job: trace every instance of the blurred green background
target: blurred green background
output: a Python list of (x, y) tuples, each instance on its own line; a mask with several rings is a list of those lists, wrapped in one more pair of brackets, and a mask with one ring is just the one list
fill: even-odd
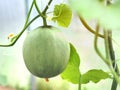
[[(45, 79), (38, 78), (30, 74), (25, 65), (23, 60), (22, 53), (22, 44), (25, 37), (27, 33), (27, 30), (13, 47), (0, 47), (0, 90), (77, 90), (78, 86), (61, 79), (60, 76), (58, 76), (49, 79), (49, 82), (46, 82)], [(84, 28), (84, 27), (80, 22), (78, 18), (74, 13), (73, 16), (72, 21), (68, 29), (64, 28), (63, 32), (66, 36), (67, 39), (76, 47), (77, 51), (79, 54), (81, 59), (81, 63), (80, 67), (81, 73), (87, 72), (88, 70), (93, 69), (103, 69), (104, 71), (108, 71), (107, 67), (104, 63), (97, 55), (94, 50), (93, 44), (94, 36)], [(31, 0), (0, 0), (0, 44), (6, 43), (9, 41), (7, 37), (9, 33), (13, 33), (15, 34), (19, 33), (22, 29), (24, 25), (26, 14), (31, 4)], [(103, 80), (96, 84), (91, 82), (85, 85), (82, 85), (82, 90), (110, 90), (112, 81), (109, 79), (105, 79), (107, 80)], [(117, 59), (118, 66), (120, 66), (120, 54), (119, 56), (120, 51), (119, 42), (120, 44), (119, 34), (117, 30), (116, 29), (113, 33), (113, 39), (115, 40), (114, 44), (114, 48)], [(42, 23), (41, 19), (39, 19), (33, 23), (29, 28), (29, 30), (30, 30), (42, 24)], [(51, 6), (50, 7), (49, 11), (53, 11), (53, 5), (64, 1), (65, 3), (65, 0), (54, 0)], [(40, 0), (39, 5), (41, 9), (46, 5), (47, 0)], [(101, 44), (105, 41), (99, 40), (100, 45), (99, 46), (104, 53), (104, 45)], [(95, 20), (88, 22), (94, 29), (95, 24)], [(31, 18), (35, 16), (37, 11), (33, 10), (31, 17)], [(53, 24), (53, 22), (48, 22), (49, 24)], [(118, 90), (120, 89), (118, 86)]]

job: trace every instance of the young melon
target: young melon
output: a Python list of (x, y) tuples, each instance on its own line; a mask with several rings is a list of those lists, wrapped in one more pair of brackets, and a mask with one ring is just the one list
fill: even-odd
[(37, 28), (29, 33), (25, 39), (25, 40), (23, 44), (23, 56), (26, 66), (31, 73), (36, 76), (43, 78), (48, 78), (53, 77), (61, 73), (66, 67), (67, 66), (70, 54), (70, 47), (68, 42), (67, 42), (59, 29), (51, 26), (47, 26), (49, 27), (41, 27)]

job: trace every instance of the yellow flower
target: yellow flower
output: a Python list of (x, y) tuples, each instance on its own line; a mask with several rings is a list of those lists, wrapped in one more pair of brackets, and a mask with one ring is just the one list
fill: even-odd
[(9, 39), (13, 37), (14, 35), (14, 33), (10, 33), (7, 37)]

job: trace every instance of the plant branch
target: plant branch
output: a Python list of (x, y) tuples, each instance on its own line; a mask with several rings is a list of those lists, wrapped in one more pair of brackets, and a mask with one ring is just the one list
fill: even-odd
[(49, 1), (42, 13), (45, 14), (46, 14), (46, 12), (50, 5), (53, 0), (49, 0)]
[[(85, 28), (86, 26), (87, 30), (94, 34), (96, 33), (86, 22), (83, 18), (79, 16), (80, 21), (81, 21)], [(104, 35), (98, 34), (99, 37), (104, 38)]]
[(94, 46), (95, 50), (98, 55), (106, 64), (109, 68), (115, 79), (118, 84), (120, 85), (120, 81), (118, 76), (114, 70), (109, 59), (105, 58), (100, 51), (97, 44), (98, 44), (98, 37), (99, 29), (99, 25), (97, 25), (96, 32), (94, 40)]
[(99, 29), (99, 25), (96, 26), (96, 31), (94, 41), (94, 46), (95, 50), (100, 58), (108, 65), (109, 65), (108, 59), (107, 61), (106, 59), (102, 54), (99, 49), (97, 43), (98, 45), (98, 37)]
[(37, 11), (42, 18), (43, 20), (43, 25), (46, 26), (47, 26), (46, 16), (46, 12), (48, 9), (50, 5), (53, 0), (49, 0), (49, 1), (44, 10), (42, 11), (44, 12), (41, 12), (37, 4), (36, 0), (34, 0), (35, 6)]
[(38, 15), (32, 19), (23, 29), (19, 34), (14, 37), (16, 38), (13, 37), (14, 40), (12, 40), (14, 41), (9, 44), (1, 44), (0, 47), (9, 47), (14, 45), (23, 33), (31, 23), (39, 17), (41, 16), (39, 15)]
[(106, 59), (110, 60), (109, 49), (108, 36), (108, 31), (106, 30), (104, 30), (104, 34), (105, 38), (104, 37), (105, 46), (106, 58)]
[(78, 90), (81, 90), (82, 84), (81, 85), (81, 80), (82, 76), (81, 75), (79, 79)]
[(46, 18), (42, 13), (39, 8), (37, 4), (36, 0), (33, 1), (35, 5), (35, 7), (38, 13), (42, 18)]
[[(110, 59), (112, 63), (112, 66), (114, 71), (117, 75), (119, 77), (119, 71), (115, 58), (115, 53), (113, 48), (112, 37), (112, 31), (110, 30), (106, 31), (108, 32), (108, 45), (109, 51)], [(111, 90), (117, 90), (117, 87), (118, 83), (115, 77), (114, 76), (111, 88)], [(111, 5), (111, 1), (110, 0), (106, 0), (106, 5)], [(119, 79), (120, 78), (118, 78), (118, 79)]]
[(47, 26), (46, 15), (41, 12), (37, 4), (36, 0), (34, 0), (35, 6), (38, 13), (42, 18), (43, 20), (43, 25), (46, 26)]
[[(114, 69), (117, 74), (118, 75), (119, 75), (119, 71), (115, 58), (115, 54), (113, 49), (112, 38), (112, 31), (108, 31), (108, 41), (109, 49), (110, 57), (113, 63), (112, 64), (112, 65)], [(111, 90), (117, 90), (117, 86), (118, 84), (116, 80), (115, 79), (114, 77), (111, 88)]]
[(24, 25), (24, 27), (22, 31), (17, 35), (13, 37), (12, 42), (9, 44), (4, 45), (0, 45), (2, 47), (6, 47), (13, 46), (16, 42), (26, 29), (32, 22), (31, 21), (28, 25), (29, 18), (34, 4), (34, 0), (31, 5), (30, 9), (27, 16), (26, 21)]
[(33, 4), (34, 6), (34, 0), (31, 5), (30, 9), (27, 16), (26, 21), (24, 27), (26, 26), (29, 20), (31, 12), (32, 12)]
[[(27, 16), (26, 21), (22, 30), (20, 33), (12, 38), (10, 43), (8, 44), (0, 44), (0, 47), (9, 47), (14, 45), (23, 33), (28, 27), (31, 23), (39, 17), (41, 16), (43, 19), (44, 24), (46, 27), (47, 23), (46, 20), (46, 16), (42, 14), (38, 7), (37, 2), (36, 4), (36, 0), (33, 0), (32, 4), (31, 5), (30, 9)], [(28, 23), (31, 12), (34, 4), (35, 4), (35, 6), (39, 14), (40, 15), (38, 15), (35, 17)], [(48, 3), (48, 4), (44, 10), (45, 14), (47, 10), (49, 5), (51, 4), (52, 0), (50, 0)]]
[[(46, 13), (50, 5), (53, 0), (49, 0), (49, 1), (42, 13), (42, 14), (46, 16)], [(46, 18), (43, 18), (44, 26), (47, 26), (47, 23)]]

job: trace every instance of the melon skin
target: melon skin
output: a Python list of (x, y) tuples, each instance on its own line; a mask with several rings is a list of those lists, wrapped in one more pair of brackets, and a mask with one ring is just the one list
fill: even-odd
[(66, 67), (68, 63), (70, 55), (70, 48), (69, 43), (65, 40), (64, 36), (61, 31), (57, 28), (50, 26), (46, 27), (39, 27), (34, 30), (30, 31), (31, 32), (27, 35), (23, 44), (23, 56), (25, 64), (28, 69), (33, 75), (43, 78), (48, 78), (53, 77), (60, 74)]

